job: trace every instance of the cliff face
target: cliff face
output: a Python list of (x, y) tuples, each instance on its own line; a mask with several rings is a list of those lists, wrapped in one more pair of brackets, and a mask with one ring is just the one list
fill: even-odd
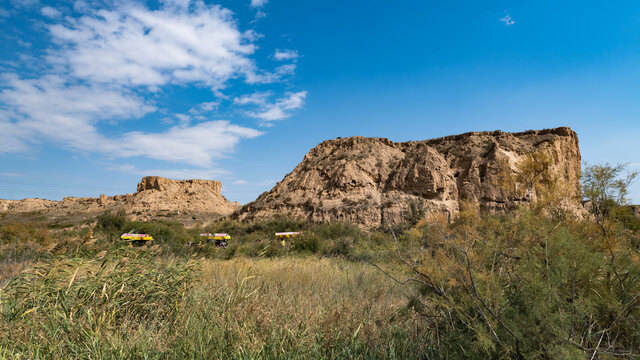
[[(155, 176), (143, 177), (137, 188), (137, 192), (130, 197), (129, 204), (134, 207), (151, 208), (156, 210), (183, 211), (195, 211), (207, 213), (214, 213), (224, 215), (231, 213), (236, 209), (236, 206), (231, 204), (221, 193), (221, 182), (209, 180), (172, 180)], [(114, 197), (107, 200), (107, 205), (112, 199), (116, 202), (120, 200)]]
[(0, 211), (9, 214), (36, 214), (51, 218), (70, 216), (92, 216), (107, 210), (116, 211), (122, 209), (131, 214), (133, 218), (146, 219), (155, 215), (163, 217), (182, 214), (184, 219), (194, 220), (199, 217), (223, 216), (230, 214), (240, 206), (236, 203), (230, 203), (221, 193), (221, 182), (208, 180), (173, 180), (155, 176), (143, 177), (137, 187), (137, 192), (132, 194), (110, 196), (102, 195), (97, 198), (87, 198), (67, 197), (60, 201), (54, 201), (39, 199), (9, 200), (0, 200)]
[(404, 221), (409, 202), (422, 203), (426, 212), (439, 212), (454, 216), (458, 212), (460, 201), (469, 200), (478, 203), (482, 210), (492, 212), (513, 209), (518, 202), (529, 200), (514, 198), (499, 186), (499, 177), (505, 171), (514, 173), (518, 163), (525, 155), (535, 152), (544, 152), (551, 160), (551, 170), (571, 185), (567, 196), (578, 196), (580, 192), (579, 178), (581, 162), (577, 134), (569, 128), (560, 128), (518, 133), (492, 132), (475, 132), (429, 140), (399, 143), (382, 138), (353, 137), (322, 142), (308, 153), (297, 167), (272, 189), (234, 214), (239, 219), (259, 219), (288, 214), (316, 221), (351, 221), (367, 227), (377, 226), (384, 220), (392, 223)]

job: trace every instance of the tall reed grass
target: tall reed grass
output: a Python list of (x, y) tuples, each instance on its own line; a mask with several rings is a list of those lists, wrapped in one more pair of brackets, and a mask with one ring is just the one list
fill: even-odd
[(391, 284), (375, 269), (341, 259), (296, 258), (213, 260), (197, 260), (162, 258), (141, 248), (105, 254), (103, 258), (85, 259), (59, 258), (37, 264), (13, 279), (0, 290), (0, 359), (133, 359), (346, 358), (415, 358), (426, 352), (425, 345), (421, 340), (422, 321), (406, 308), (405, 289)]

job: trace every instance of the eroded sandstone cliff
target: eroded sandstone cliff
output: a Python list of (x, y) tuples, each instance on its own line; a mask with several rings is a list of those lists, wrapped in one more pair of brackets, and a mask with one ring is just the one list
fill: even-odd
[(515, 172), (518, 164), (526, 155), (535, 152), (545, 153), (551, 161), (551, 170), (570, 185), (566, 196), (577, 197), (580, 192), (579, 178), (581, 158), (576, 133), (567, 127), (517, 133), (495, 132), (473, 132), (429, 140), (396, 143), (384, 138), (354, 137), (324, 141), (309, 152), (300, 164), (270, 191), (232, 215), (239, 219), (261, 219), (284, 215), (306, 218), (316, 222), (331, 221), (348, 221), (371, 227), (387, 222), (402, 222), (406, 217), (410, 202), (421, 203), (426, 212), (439, 212), (454, 216), (459, 211), (460, 201), (467, 200), (478, 203), (482, 210), (491, 212), (508, 210), (528, 198), (516, 198), (499, 185), (499, 176), (505, 172)]
[(239, 204), (229, 202), (221, 193), (221, 182), (209, 180), (173, 180), (155, 176), (143, 177), (138, 185), (135, 193), (111, 196), (102, 195), (97, 198), (66, 197), (60, 201), (55, 201), (40, 199), (8, 200), (0, 200), (0, 212), (11, 215), (25, 216), (29, 214), (36, 215), (48, 220), (73, 216), (75, 218), (93, 216), (106, 210), (117, 211), (121, 209), (130, 214), (131, 217), (143, 220), (156, 217), (170, 217), (174, 220), (190, 223), (199, 218), (203, 220), (227, 215), (239, 208)]

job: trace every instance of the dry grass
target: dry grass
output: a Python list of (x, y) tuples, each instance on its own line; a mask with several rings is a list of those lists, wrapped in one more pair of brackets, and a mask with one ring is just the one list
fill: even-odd
[[(403, 341), (415, 341), (415, 335), (420, 333), (421, 320), (414, 317), (414, 313), (406, 311), (406, 290), (391, 282), (376, 270), (366, 265), (337, 259), (295, 258), (253, 260), (239, 259), (229, 261), (204, 261), (202, 278), (203, 286), (200, 291), (205, 294), (217, 294), (213, 297), (234, 297), (226, 303), (225, 315), (233, 314), (229, 324), (231, 329), (250, 336), (253, 340), (247, 349), (250, 353), (260, 353), (265, 350), (263, 346), (273, 340), (273, 331), (280, 331), (295, 344), (280, 347), (283, 352), (305, 349), (311, 351), (317, 344), (334, 355), (341, 352), (346, 344), (366, 346), (373, 351), (383, 351), (389, 344), (380, 341), (391, 337), (391, 332), (398, 331), (406, 335)], [(407, 342), (401, 346), (411, 346)]]
[(362, 264), (341, 259), (302, 258), (211, 260), (181, 260), (160, 258), (144, 250), (123, 254), (108, 254), (103, 258), (88, 260), (63, 258), (40, 263), (23, 272), (0, 289), (0, 358), (48, 359), (52, 358), (91, 359), (186, 359), (241, 358), (401, 358), (424, 357), (424, 344), (420, 341), (422, 320), (406, 309), (405, 289), (396, 286), (374, 269)]
[(194, 292), (192, 301), (199, 305), (185, 320), (185, 332), (198, 334), (197, 338), (183, 338), (181, 357), (197, 354), (196, 358), (235, 357), (246, 358), (408, 358), (424, 356), (424, 351), (420, 338), (422, 320), (406, 309), (405, 289), (394, 286), (376, 270), (362, 264), (339, 259), (307, 258), (262, 259), (258, 260), (236, 259), (229, 261), (206, 260), (202, 262), (201, 286)]

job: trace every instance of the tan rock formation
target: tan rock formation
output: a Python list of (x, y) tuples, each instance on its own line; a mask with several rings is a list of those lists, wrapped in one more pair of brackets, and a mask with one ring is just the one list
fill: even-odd
[(478, 203), (482, 210), (491, 212), (512, 209), (517, 203), (529, 200), (514, 198), (499, 185), (499, 177), (505, 171), (514, 171), (524, 155), (536, 152), (546, 153), (552, 161), (551, 169), (571, 186), (566, 196), (579, 196), (580, 155), (577, 135), (569, 127), (517, 133), (493, 132), (473, 132), (430, 140), (396, 143), (384, 138), (354, 137), (325, 141), (310, 151), (299, 165), (270, 191), (263, 194), (232, 216), (241, 219), (262, 219), (282, 215), (289, 215), (317, 221), (350, 221), (369, 227), (380, 225), (383, 220), (396, 223), (404, 221), (410, 201), (422, 203), (426, 212), (440, 212), (451, 216), (458, 212), (460, 200), (469, 200)]
[[(186, 219), (189, 223), (198, 218), (203, 219), (228, 215), (240, 207), (238, 203), (232, 204), (221, 194), (221, 182), (208, 180), (173, 180), (155, 176), (149, 176), (143, 178), (138, 185), (136, 193), (123, 195), (107, 196), (103, 194), (98, 198), (89, 198), (67, 197), (60, 201), (53, 201), (41, 199), (7, 200), (0, 200), (0, 211), (7, 214), (19, 215), (36, 214), (49, 219), (72, 216), (79, 217), (86, 217), (93, 216), (106, 210), (116, 211), (121, 209), (142, 219), (151, 218), (158, 215), (165, 217), (169, 216), (176, 220)], [(177, 218), (171, 215), (183, 215)]]
[(44, 211), (52, 207), (57, 202), (43, 199), (29, 198), (30, 199), (18, 200), (4, 200), (0, 199), (0, 211), (5, 212), (17, 212), (24, 213), (33, 212)]
[(128, 201), (132, 204), (132, 207), (152, 208), (156, 210), (183, 211), (193, 211), (205, 213), (214, 213), (224, 215), (232, 213), (237, 208), (221, 195), (221, 189), (222, 185), (220, 181), (206, 180), (172, 180), (155, 176), (143, 177), (137, 188), (138, 191), (130, 197)]

